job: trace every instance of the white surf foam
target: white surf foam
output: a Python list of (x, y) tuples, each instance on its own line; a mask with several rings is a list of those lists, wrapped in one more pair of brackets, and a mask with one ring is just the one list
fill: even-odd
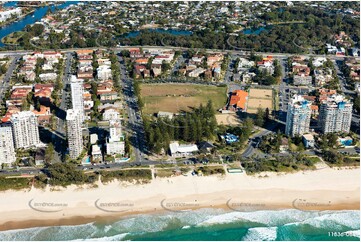
[(277, 227), (255, 227), (257, 228), (252, 228), (248, 229), (247, 234), (241, 239), (244, 241), (272, 241), (276, 240), (277, 236)]
[(79, 239), (73, 240), (71, 241), (120, 241), (124, 239), (129, 233), (121, 233), (123, 234), (119, 234), (112, 236), (106, 236), (98, 238)]
[(213, 216), (209, 219), (202, 222), (197, 225), (200, 226), (207, 226), (217, 224), (223, 224), (235, 222), (251, 222), (263, 224), (269, 226), (275, 226), (282, 225), (288, 223), (302, 221), (308, 218), (312, 217), (312, 213), (308, 212), (298, 211), (300, 210), (287, 209), (289, 210), (268, 210), (264, 211), (244, 212), (234, 212)]
[(219, 209), (202, 209), (198, 210), (182, 212), (151, 215), (139, 215), (134, 217), (121, 220), (116, 222), (112, 224), (112, 228), (119, 232), (119, 233), (124, 232), (156, 232), (161, 231), (172, 225), (180, 227), (189, 226), (193, 226), (214, 216), (224, 213), (226, 211)]
[(327, 228), (335, 230), (342, 230), (344, 226), (345, 226), (351, 229), (355, 230), (360, 228), (360, 215), (359, 211), (323, 211), (325, 212), (320, 212), (319, 216), (314, 217), (303, 220), (305, 221), (289, 223), (284, 226), (305, 224), (318, 228)]
[(187, 225), (188, 226), (183, 226), (182, 229), (190, 229), (191, 227)]

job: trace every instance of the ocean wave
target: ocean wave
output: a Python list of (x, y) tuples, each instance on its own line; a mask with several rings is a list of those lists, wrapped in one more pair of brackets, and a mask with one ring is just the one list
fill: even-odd
[(255, 228), (252, 228), (248, 229), (247, 234), (241, 239), (244, 241), (272, 241), (276, 240), (277, 236), (277, 227), (259, 227)]
[(92, 223), (85, 224), (79, 225), (72, 226), (74, 225), (56, 226), (37, 227), (31, 228), (2, 231), (0, 233), (0, 241), (16, 241), (21, 240), (19, 241), (31, 240), (29, 241), (36, 240), (71, 240), (79, 238), (84, 238), (88, 236), (93, 234), (97, 231), (96, 226)]
[[(0, 231), (0, 241), (15, 241), (19, 240), (26, 241), (32, 240), (45, 241), (50, 240), (101, 241), (124, 240), (128, 237), (132, 239), (141, 238), (148, 238), (158, 232), (163, 232), (161, 234), (167, 234), (167, 231), (176, 231), (184, 235), (188, 233), (213, 230), (222, 231), (229, 229), (239, 229), (243, 231), (240, 237), (244, 240), (272, 240), (276, 239), (295, 240), (301, 240), (306, 239), (315, 234), (328, 234), (324, 231), (336, 231), (347, 232), (360, 238), (360, 216), (359, 211), (328, 211), (320, 212), (295, 210), (291, 209), (285, 210), (272, 210), (249, 212), (227, 212), (221, 209), (201, 209), (199, 210), (176, 213), (166, 212), (168, 213), (139, 215), (125, 218), (109, 224), (96, 223), (92, 223), (70, 226), (57, 226), (41, 227), (4, 231)], [(207, 237), (209, 240), (213, 237)]]
[(285, 224), (285, 226), (289, 226), (294, 225), (294, 226), (303, 225), (309, 225), (316, 228), (323, 228), (332, 229), (335, 231), (340, 231), (344, 230), (344, 227), (355, 230), (360, 228), (360, 211), (349, 210), (351, 211), (329, 211), (319, 212), (317, 216), (310, 218), (303, 220), (305, 221), (295, 222)]
[(198, 226), (208, 226), (218, 224), (224, 224), (238, 222), (250, 222), (257, 223), (269, 226), (276, 226), (294, 222), (302, 221), (306, 219), (314, 217), (314, 213), (308, 212), (292, 209), (288, 209), (286, 210), (268, 210), (248, 212), (232, 212), (218, 215), (213, 217), (198, 224)]
[(124, 239), (129, 233), (121, 233), (123, 234), (119, 234), (111, 236), (107, 236), (96, 238), (81, 239), (71, 240), (74, 241), (120, 241)]
[(209, 219), (214, 216), (224, 213), (225, 211), (221, 209), (200, 209), (198, 210), (188, 211), (184, 212), (172, 213), (168, 213), (153, 215), (155, 214), (147, 215), (139, 215), (129, 218), (118, 221), (112, 224), (112, 228), (120, 233), (121, 232), (134, 232), (138, 233), (143, 232), (156, 232), (174, 228), (181, 228), (185, 226), (194, 226), (204, 221)]

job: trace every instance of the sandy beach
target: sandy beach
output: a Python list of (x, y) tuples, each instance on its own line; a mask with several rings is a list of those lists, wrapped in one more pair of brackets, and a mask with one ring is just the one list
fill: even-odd
[(273, 209), (327, 210), (358, 210), (360, 206), (360, 169), (338, 169), (326, 168), (321, 170), (300, 172), (292, 174), (282, 174), (268, 173), (267, 177), (251, 176), (244, 174), (229, 174), (222, 176), (197, 177), (193, 176), (180, 176), (169, 178), (158, 178), (147, 184), (137, 185), (122, 183), (117, 181), (104, 185), (99, 182), (97, 188), (71, 186), (67, 188), (47, 188), (44, 190), (34, 189), (23, 191), (11, 191), (1, 192), (0, 207), (1, 214), (0, 221), (0, 230), (56, 225), (72, 225), (96, 221), (100, 222), (119, 219), (123, 216), (145, 213), (157, 213), (166, 211), (181, 212), (185, 210), (209, 207), (238, 211), (247, 211)]

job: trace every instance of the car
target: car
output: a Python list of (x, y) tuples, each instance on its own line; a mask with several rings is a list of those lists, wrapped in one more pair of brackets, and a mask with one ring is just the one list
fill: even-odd
[(106, 168), (112, 168), (110, 166), (106, 166)]
[(101, 166), (100, 169), (104, 169), (106, 167)]

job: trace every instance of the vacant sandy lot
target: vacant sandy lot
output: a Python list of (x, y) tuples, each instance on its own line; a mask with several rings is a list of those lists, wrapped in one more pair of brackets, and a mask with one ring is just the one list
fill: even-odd
[(273, 108), (273, 95), (272, 90), (268, 89), (250, 89), (249, 94), (249, 98), (247, 108), (247, 113), (256, 113), (258, 108), (266, 109), (267, 108), (270, 110), (274, 109)]
[(252, 98), (271, 99), (272, 99), (272, 90), (268, 89), (250, 89), (249, 93), (249, 97)]
[(234, 114), (219, 114), (215, 115), (217, 122), (218, 125), (222, 125), (220, 124), (227, 125), (237, 125), (241, 124), (240, 120), (237, 115), (233, 113)]
[(176, 113), (183, 110), (186, 111), (190, 111), (192, 107), (198, 107), (201, 103), (206, 106), (208, 100), (212, 100), (214, 109), (217, 110), (225, 105), (227, 99), (226, 92), (226, 87), (220, 87), (205, 85), (184, 84), (170, 83), (168, 84), (141, 84), (141, 96), (144, 102), (144, 113), (151, 114), (161, 111), (171, 112)]
[(267, 108), (272, 109), (272, 100), (262, 99), (249, 99), (248, 102), (248, 109), (255, 109), (253, 108), (258, 109), (256, 108), (261, 107), (262, 109), (266, 109)]

